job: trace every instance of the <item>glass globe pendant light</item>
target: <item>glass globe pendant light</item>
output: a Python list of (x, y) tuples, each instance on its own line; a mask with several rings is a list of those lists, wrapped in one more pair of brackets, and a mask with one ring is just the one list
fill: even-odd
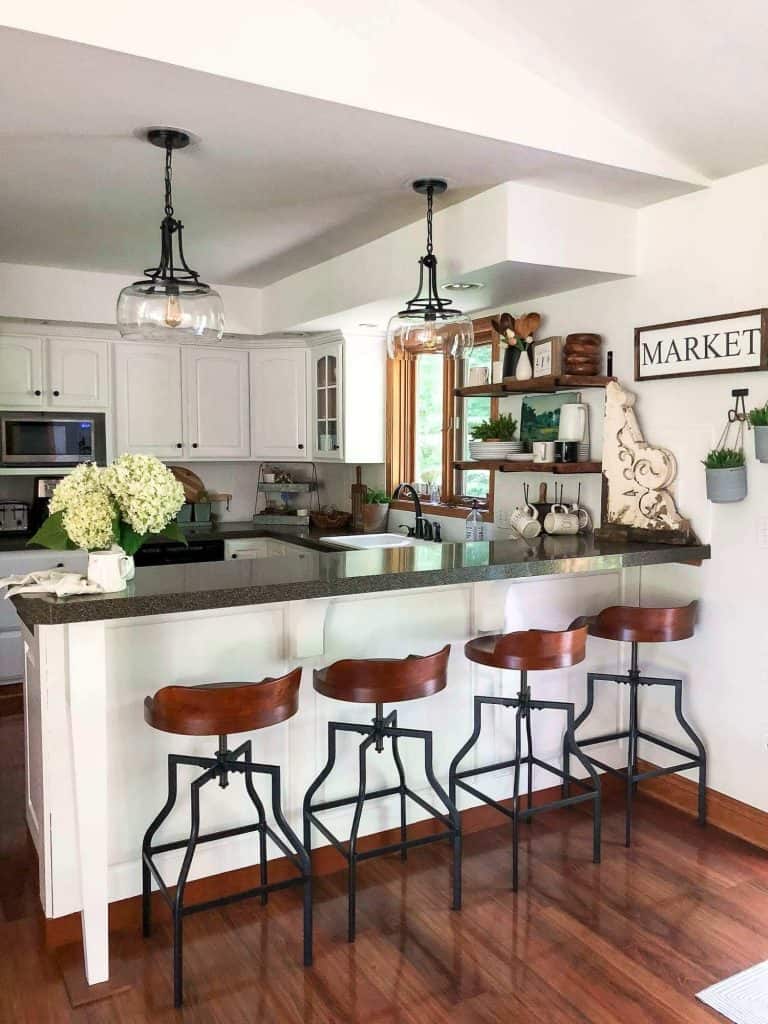
[(130, 340), (216, 342), (221, 340), (224, 328), (223, 304), (219, 294), (199, 279), (199, 274), (188, 266), (184, 255), (182, 238), (183, 224), (175, 217), (172, 199), (172, 155), (174, 150), (184, 148), (190, 144), (190, 134), (169, 127), (148, 129), (146, 138), (150, 143), (165, 150), (165, 215), (161, 223), (161, 254), (158, 266), (144, 270), (144, 278), (122, 289), (117, 300), (116, 320), (121, 335)]
[(407, 358), (422, 354), (439, 354), (456, 359), (466, 358), (472, 350), (474, 340), (473, 325), (470, 316), (453, 307), (452, 300), (440, 297), (437, 286), (437, 259), (434, 254), (432, 238), (433, 196), (447, 191), (447, 183), (441, 179), (421, 179), (413, 182), (413, 190), (427, 197), (427, 252), (419, 260), (419, 283), (416, 295), (406, 303), (406, 308), (391, 317), (387, 330), (387, 349), (390, 358)]

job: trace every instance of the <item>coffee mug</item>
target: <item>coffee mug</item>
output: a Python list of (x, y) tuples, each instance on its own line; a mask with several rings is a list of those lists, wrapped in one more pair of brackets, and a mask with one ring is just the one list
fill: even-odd
[(576, 515), (579, 519), (579, 530), (586, 530), (590, 528), (592, 524), (589, 512), (583, 507), (575, 503), (570, 506), (570, 512)]
[(532, 454), (534, 463), (551, 463), (555, 461), (555, 441), (534, 441), (532, 444)]
[(541, 531), (541, 524), (538, 519), (538, 515), (535, 509), (529, 505), (524, 506), (516, 506), (511, 513), (509, 522), (512, 529), (521, 537), (525, 539), (532, 539), (539, 535)]
[(569, 510), (567, 506), (560, 504), (555, 504), (545, 518), (544, 523), (544, 529), (549, 534), (575, 534), (579, 532), (580, 526), (580, 518), (578, 514)]
[(554, 443), (554, 457), (553, 461), (557, 463), (575, 463), (578, 459), (578, 442), (559, 440)]
[(105, 593), (112, 593), (121, 591), (126, 588), (131, 568), (131, 559), (122, 551), (96, 551), (89, 554), (87, 577), (89, 581), (100, 586)]

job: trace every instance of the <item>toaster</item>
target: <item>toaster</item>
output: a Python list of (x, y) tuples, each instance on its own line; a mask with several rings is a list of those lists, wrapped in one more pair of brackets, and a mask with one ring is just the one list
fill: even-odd
[(5, 500), (5, 501), (0, 500), (0, 533), (26, 533), (29, 528), (29, 506), (22, 502)]

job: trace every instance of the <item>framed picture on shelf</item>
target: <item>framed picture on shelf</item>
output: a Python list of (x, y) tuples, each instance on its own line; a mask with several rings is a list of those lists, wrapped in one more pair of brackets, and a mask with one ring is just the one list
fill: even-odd
[(522, 399), (520, 429), (520, 438), (526, 451), (530, 451), (533, 441), (553, 441), (558, 439), (561, 409), (565, 405), (580, 402), (581, 392), (559, 392), (561, 393), (538, 395), (527, 395)]
[(553, 336), (535, 341), (532, 350), (533, 378), (556, 376), (562, 374), (562, 358), (565, 340), (562, 336)]

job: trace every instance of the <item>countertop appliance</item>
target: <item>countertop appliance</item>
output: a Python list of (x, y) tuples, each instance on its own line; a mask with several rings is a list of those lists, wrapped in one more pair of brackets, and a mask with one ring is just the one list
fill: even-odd
[(26, 533), (29, 528), (29, 507), (27, 503), (14, 500), (0, 500), (0, 533)]
[(84, 462), (95, 462), (103, 465), (106, 459), (105, 418), (103, 413), (46, 413), (5, 411), (0, 413), (0, 466), (10, 467), (75, 466)]
[(134, 555), (136, 567), (172, 565), (224, 560), (224, 539), (194, 540), (190, 539), (187, 546), (172, 542), (151, 542), (143, 545)]

